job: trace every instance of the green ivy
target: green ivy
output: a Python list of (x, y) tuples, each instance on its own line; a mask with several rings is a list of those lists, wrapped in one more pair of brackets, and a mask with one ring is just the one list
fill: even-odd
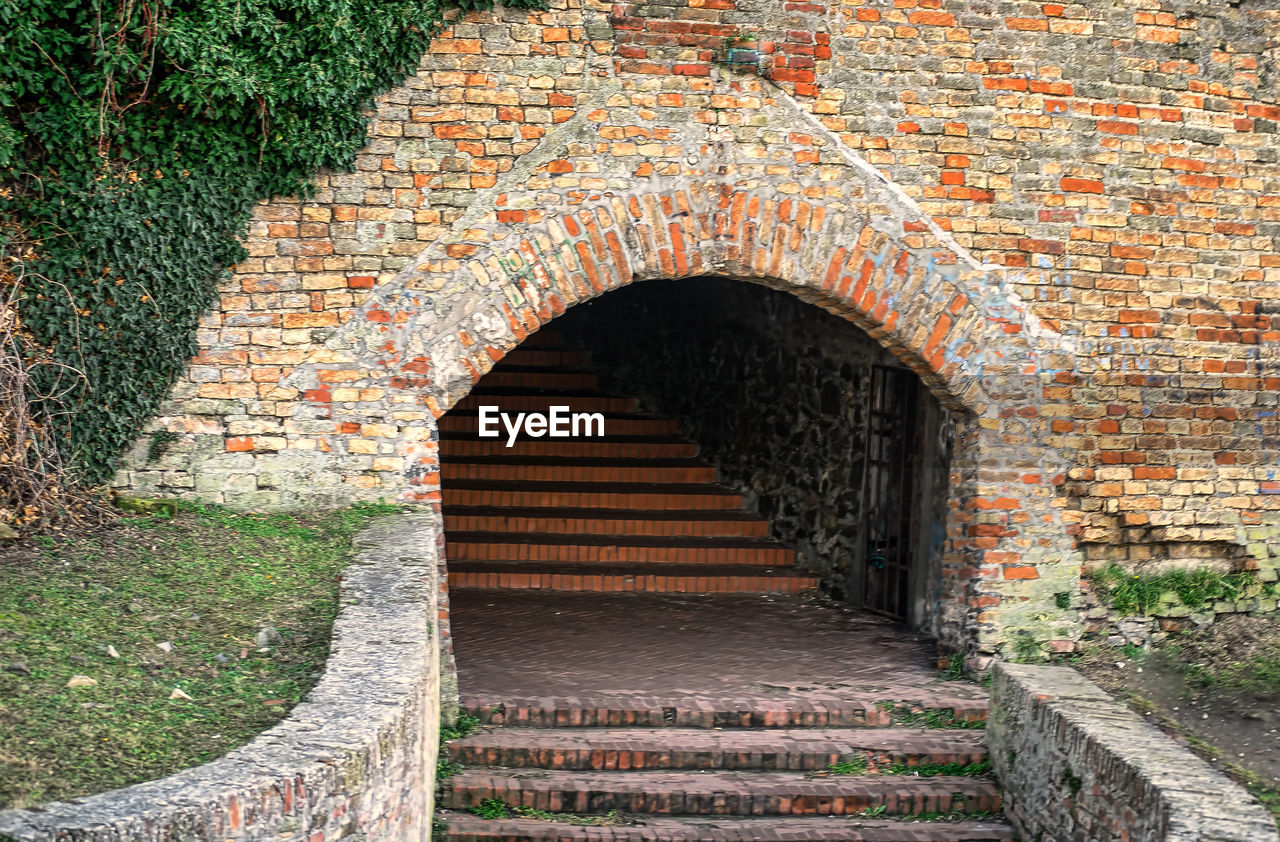
[[(55, 427), (63, 455), (77, 466), (80, 480), (93, 484), (110, 478), (122, 450), (136, 439), (194, 353), (197, 321), (215, 302), (217, 281), (245, 254), (240, 244), (254, 203), (275, 195), (305, 194), (317, 168), (345, 169), (364, 142), (368, 110), (375, 95), (400, 81), (414, 68), (442, 19), (437, 0), (76, 0), (0, 0), (0, 257), (34, 247), (36, 257), (3, 282), (21, 284), (20, 317), (39, 345), (66, 367), (38, 366), (31, 385), (38, 412)], [(509, 6), (538, 6), (538, 0), (514, 0)], [(488, 4), (462, 0), (467, 10)]]

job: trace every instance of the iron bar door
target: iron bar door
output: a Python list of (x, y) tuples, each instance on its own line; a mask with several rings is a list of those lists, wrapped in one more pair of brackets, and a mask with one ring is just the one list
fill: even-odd
[(917, 380), (910, 370), (873, 366), (867, 433), (867, 455), (862, 504), (864, 516), (863, 532), (866, 542), (863, 594), (865, 608), (901, 619), (908, 616), (914, 541), (915, 438), (918, 430), (917, 407)]

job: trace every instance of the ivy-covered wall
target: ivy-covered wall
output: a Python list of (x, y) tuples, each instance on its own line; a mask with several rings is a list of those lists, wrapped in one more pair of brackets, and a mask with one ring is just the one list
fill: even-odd
[[(3, 320), (27, 339), (22, 355), (32, 369), (29, 389), (37, 422), (51, 429), (61, 455), (84, 483), (102, 483), (114, 473), (118, 456), (150, 419), (196, 351), (195, 332), (199, 318), (216, 302), (216, 284), (229, 266), (247, 255), (241, 244), (254, 203), (272, 196), (305, 193), (317, 169), (346, 169), (365, 140), (372, 96), (401, 80), (415, 65), (442, 21), (442, 8), (433, 0), (245, 0), (232, 4), (209, 0), (150, 0), (118, 4), (73, 0), (0, 1), (0, 235), (0, 300), (16, 300), (21, 321)], [(534, 5), (530, 0), (512, 0), (507, 6)], [(17, 513), (0, 511), (0, 522)]]

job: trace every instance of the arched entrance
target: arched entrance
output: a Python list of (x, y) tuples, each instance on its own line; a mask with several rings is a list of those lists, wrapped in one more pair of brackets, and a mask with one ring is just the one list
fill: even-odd
[[(528, 336), (574, 305), (641, 279), (681, 279), (710, 274), (775, 287), (856, 324), (924, 382), (941, 403), (965, 420), (956, 430), (954, 464), (946, 489), (946, 522), (938, 585), (925, 601), (927, 622), (947, 650), (990, 651), (1007, 639), (1011, 627), (1034, 622), (1041, 638), (1064, 633), (1046, 624), (1056, 593), (1073, 589), (1079, 570), (1059, 508), (1049, 505), (1066, 465), (1048, 441), (1047, 420), (1019, 408), (1039, 399), (1045, 373), (1030, 341), (1042, 327), (985, 280), (981, 269), (929, 222), (882, 216), (894, 196), (873, 203), (878, 187), (848, 183), (839, 199), (782, 192), (787, 186), (690, 179), (671, 189), (567, 196), (561, 209), (502, 210), (461, 221), (455, 239), (433, 247), (394, 283), (382, 286), (336, 333), (324, 355), (335, 361), (304, 364), (294, 371), (289, 382), (330, 418), (363, 426), (378, 415), (391, 423), (423, 405), (438, 417), (465, 397), (480, 377)], [(408, 499), (440, 501), (438, 447), (431, 428), (411, 436), (404, 422), (395, 455), (402, 472), (380, 476), (376, 494), (400, 488)], [(370, 398), (354, 403), (334, 401), (333, 382), (348, 384)], [(504, 206), (523, 206), (527, 199), (508, 193)]]
[[(720, 277), (638, 283), (575, 307), (503, 359), (439, 422), (445, 515), (453, 587), (479, 587), (734, 592), (787, 592), (819, 585), (827, 595), (932, 630), (932, 596), (939, 589), (952, 419), (911, 370), (855, 326), (786, 294)], [(597, 418), (599, 429), (575, 429), (564, 419), (557, 439), (539, 419), (536, 428), (522, 428), (522, 412), (536, 418), (558, 404), (562, 418)], [(478, 434), (487, 412), (487, 437)]]

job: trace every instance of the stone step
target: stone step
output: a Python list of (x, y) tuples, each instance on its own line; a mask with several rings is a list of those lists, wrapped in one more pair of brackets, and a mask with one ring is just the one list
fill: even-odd
[(795, 564), (795, 550), (774, 542), (748, 539), (704, 538), (674, 538), (622, 536), (586, 536), (573, 534), (473, 532), (456, 530), (447, 533), (447, 555), (450, 561), (518, 561), (522, 562), (636, 564), (744, 565), (766, 567), (789, 567)]
[(737, 510), (743, 504), (739, 493), (717, 486), (704, 484), (611, 484), (601, 483), (586, 485), (580, 483), (534, 482), (515, 483), (471, 480), (446, 480), (443, 484), (444, 498), (450, 505), (531, 508), (585, 508), (619, 510)]
[(451, 842), (655, 842), (844, 842), (1013, 842), (1016, 836), (1009, 824), (993, 819), (939, 822), (885, 819), (816, 817), (793, 818), (777, 817), (760, 818), (708, 817), (662, 818), (648, 815), (623, 817), (617, 826), (585, 826), (527, 818), (486, 819), (464, 812), (441, 810), (437, 816), (446, 827), (442, 838)]
[[(605, 414), (604, 425), (605, 436), (585, 436), (551, 439), (536, 437), (532, 440), (569, 441), (601, 441), (607, 436), (644, 436), (667, 437), (677, 435), (678, 423), (673, 419), (622, 413)], [(439, 418), (438, 424), (441, 432), (464, 433), (478, 439), (478, 413), (474, 411), (452, 411)], [(517, 441), (531, 440), (522, 430)], [(506, 436), (489, 440), (505, 442)]]
[(522, 439), (508, 447), (505, 439), (479, 439), (474, 430), (466, 434), (450, 433), (442, 435), (440, 445), (442, 459), (461, 459), (484, 456), (591, 458), (655, 459), (689, 458), (697, 456), (698, 448), (694, 443), (674, 438), (647, 438), (625, 437), (563, 439)]
[(453, 759), (467, 766), (492, 766), (565, 770), (712, 770), (822, 772), (838, 762), (860, 763), (866, 772), (885, 772), (896, 765), (908, 767), (899, 774), (911, 774), (911, 768), (953, 764), (965, 766), (988, 760), (982, 732), (892, 728), (870, 729), (835, 729), (827, 728), (748, 730), (600, 728), (552, 729), (504, 727), (455, 740), (448, 749)]
[(772, 695), (737, 695), (729, 697), (674, 695), (612, 695), (532, 698), (516, 696), (468, 695), (461, 699), (462, 708), (482, 724), (540, 728), (629, 727), (652, 728), (885, 728), (903, 720), (939, 726), (979, 727), (987, 719), (988, 699), (977, 687), (967, 694), (944, 689), (923, 689), (909, 697), (880, 695), (815, 697), (810, 695), (800, 698)]
[(540, 509), (513, 509), (446, 506), (444, 512), (444, 527), (451, 539), (455, 533), (480, 532), (554, 533), (564, 536), (576, 535), (763, 538), (769, 535), (769, 522), (745, 513), (727, 512), (625, 512), (585, 509), (561, 509), (552, 514)]
[(474, 561), (449, 559), (449, 588), (504, 589), (529, 589), (586, 592), (709, 593), (796, 593), (816, 589), (818, 582), (816, 578), (790, 569), (775, 569), (736, 565), (646, 565), (642, 568), (630, 565)]
[(504, 365), (491, 371), (482, 378), (479, 384), (486, 388), (584, 389), (595, 389), (599, 387), (600, 378), (598, 374), (584, 371), (559, 371), (540, 368), (524, 368), (506, 365), (504, 360)]
[(557, 330), (545, 327), (529, 335), (520, 343), (520, 347), (533, 348), (561, 348), (563, 344), (562, 334)]
[(463, 770), (443, 781), (439, 806), (451, 809), (466, 809), (493, 798), (506, 804), (554, 812), (605, 813), (615, 809), (628, 813), (652, 813), (678, 815), (809, 816), (855, 815), (873, 811), (886, 815), (911, 815), (925, 813), (993, 813), (1001, 809), (1000, 793), (992, 781), (971, 777), (922, 777), (887, 775), (812, 777), (790, 772), (574, 772), (477, 768)]
[(441, 466), (441, 480), (459, 479), (482, 480), (601, 483), (711, 483), (716, 481), (716, 468), (695, 460), (675, 460), (641, 459), (631, 460), (528, 458), (496, 456), (444, 461)]
[(590, 353), (584, 350), (529, 346), (522, 346), (514, 349), (505, 356), (499, 364), (502, 368), (515, 367), (538, 367), (557, 368), (569, 366), (581, 366), (589, 360)]
[(527, 390), (520, 391), (508, 389), (477, 389), (454, 406), (458, 410), (477, 410), (481, 406), (498, 406), (500, 412), (512, 413), (533, 411), (547, 413), (552, 406), (567, 407), (567, 412), (593, 412), (635, 413), (639, 406), (635, 397), (623, 397), (577, 391), (554, 391), (539, 393), (531, 393)]

